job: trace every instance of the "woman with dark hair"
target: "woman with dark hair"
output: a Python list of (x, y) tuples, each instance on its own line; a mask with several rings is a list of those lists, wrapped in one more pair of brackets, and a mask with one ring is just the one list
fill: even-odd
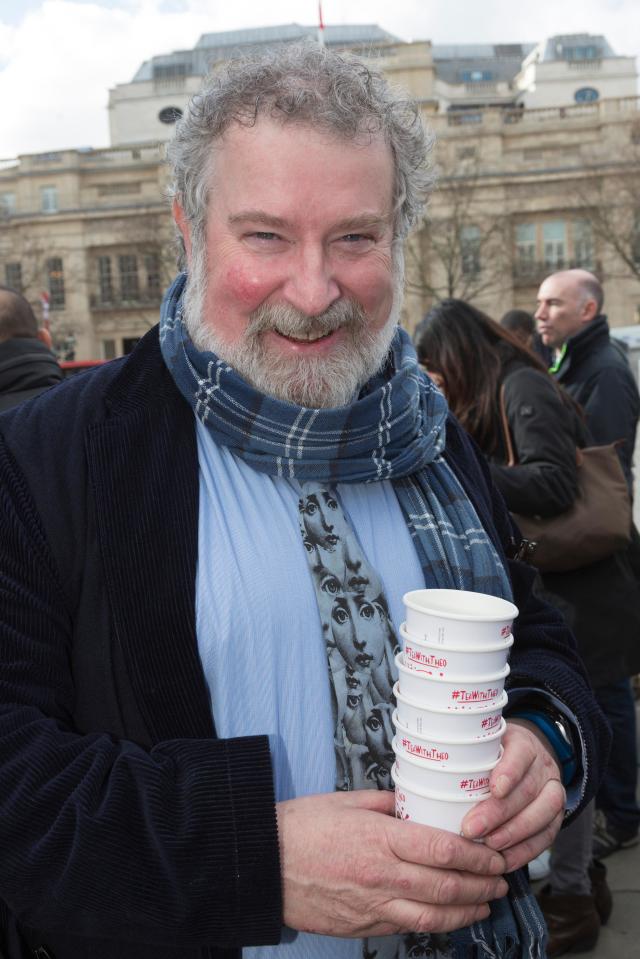
[[(548, 374), (541, 360), (516, 337), (473, 306), (461, 300), (447, 299), (433, 307), (416, 330), (415, 341), (419, 360), (446, 395), (452, 411), (490, 460), (493, 478), (512, 512), (550, 516), (558, 514), (570, 507), (577, 493), (576, 445), (585, 445), (586, 433), (576, 405)], [(502, 389), (513, 442), (518, 458), (518, 467), (506, 467), (507, 455), (500, 414), (500, 393)]]
[[(493, 479), (512, 513), (552, 517), (571, 507), (577, 493), (576, 447), (585, 445), (588, 435), (578, 407), (549, 375), (539, 358), (510, 333), (470, 304), (450, 298), (433, 307), (416, 330), (415, 341), (420, 362), (444, 393), (451, 409), (489, 459)], [(574, 634), (595, 690), (629, 675), (640, 629), (639, 587), (624, 553), (569, 572), (543, 574), (540, 587), (544, 599), (561, 609)], [(592, 862), (593, 803), (556, 838), (551, 859), (551, 880), (538, 896), (550, 930), (549, 957), (593, 947), (612, 907), (604, 865)], [(503, 401), (517, 465), (507, 466), (506, 444), (500, 410)]]

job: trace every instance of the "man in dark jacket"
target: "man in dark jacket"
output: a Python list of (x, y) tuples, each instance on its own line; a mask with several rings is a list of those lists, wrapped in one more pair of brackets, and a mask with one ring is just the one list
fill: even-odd
[(63, 376), (55, 357), (51, 351), (51, 339), (48, 331), (40, 327), (29, 303), (19, 292), (0, 285), (0, 413), (42, 392), (62, 380)]
[(632, 465), (637, 424), (640, 413), (640, 398), (634, 377), (620, 350), (611, 342), (607, 320), (602, 311), (604, 298), (602, 288), (595, 276), (585, 270), (574, 269), (551, 274), (540, 286), (535, 316), (543, 343), (557, 351), (552, 371), (568, 392), (584, 408), (589, 429), (595, 444), (607, 444), (621, 439), (620, 458), (630, 489), (632, 489)]
[[(640, 404), (640, 399), (633, 375), (621, 352), (611, 342), (606, 317), (602, 314), (603, 290), (596, 277), (584, 270), (574, 269), (551, 274), (541, 285), (535, 314), (542, 340), (556, 350), (556, 361), (552, 369), (559, 381), (585, 411), (588, 428), (595, 443), (604, 444), (622, 440), (619, 453), (628, 483), (632, 490), (632, 462)], [(597, 820), (594, 847), (594, 856), (601, 858), (621, 848), (636, 844), (639, 838), (640, 812), (636, 798), (637, 772), (637, 756), (634, 702), (629, 677), (596, 689), (596, 695), (612, 727), (613, 745), (609, 767), (597, 799), (601, 813)]]

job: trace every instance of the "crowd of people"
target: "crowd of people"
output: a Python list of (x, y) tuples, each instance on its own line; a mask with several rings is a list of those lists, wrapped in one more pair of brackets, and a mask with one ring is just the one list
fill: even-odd
[[(578, 491), (576, 448), (616, 440), (628, 484), (640, 401), (626, 358), (611, 345), (599, 282), (583, 270), (553, 274), (541, 286), (535, 320), (509, 315), (500, 326), (469, 303), (449, 299), (432, 307), (412, 339), (399, 325), (404, 274), (403, 243), (429, 196), (428, 139), (416, 108), (363, 63), (304, 42), (230, 61), (190, 103), (169, 147), (174, 217), (182, 248), (180, 272), (165, 296), (159, 321), (129, 356), (49, 389), (60, 376), (24, 299), (0, 289), (0, 374), (15, 360), (29, 376), (12, 378), (0, 435), (0, 953), (10, 959), (361, 959), (539, 959), (594, 944), (611, 908), (603, 857), (638, 841), (635, 732), (629, 677), (640, 668), (636, 653), (640, 616), (637, 543), (575, 571), (539, 574), (509, 513), (551, 516), (570, 509)], [(491, 775), (489, 796), (466, 815), (461, 836), (394, 818), (390, 716), (404, 592), (424, 586), (475, 590), (511, 599), (517, 606), (502, 755)], [(528, 883), (527, 866), (551, 849), (551, 876), (536, 900)]]

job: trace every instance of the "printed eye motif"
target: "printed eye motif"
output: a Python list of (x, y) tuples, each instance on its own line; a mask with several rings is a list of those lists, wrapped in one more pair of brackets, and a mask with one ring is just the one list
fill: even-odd
[(321, 590), (326, 593), (333, 595), (337, 594), (339, 590), (339, 582), (336, 577), (331, 574), (326, 574), (321, 581)]
[(359, 616), (364, 619), (369, 620), (373, 619), (375, 615), (375, 610), (374, 606), (369, 603), (363, 603), (359, 609)]
[(332, 612), (332, 616), (335, 621), (340, 625), (342, 625), (349, 620), (349, 615), (347, 609), (341, 606), (335, 606)]

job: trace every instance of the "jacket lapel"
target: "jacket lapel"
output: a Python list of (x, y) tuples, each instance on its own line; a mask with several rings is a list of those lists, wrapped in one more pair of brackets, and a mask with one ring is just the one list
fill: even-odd
[(195, 623), (195, 589), (198, 518), (198, 468), (194, 416), (169, 379), (157, 346), (157, 334), (145, 338), (110, 391), (112, 415), (90, 429), (87, 441), (87, 459), (97, 507), (99, 537), (115, 633), (128, 667), (136, 701), (153, 741), (214, 736), (209, 696), (197, 647)]

